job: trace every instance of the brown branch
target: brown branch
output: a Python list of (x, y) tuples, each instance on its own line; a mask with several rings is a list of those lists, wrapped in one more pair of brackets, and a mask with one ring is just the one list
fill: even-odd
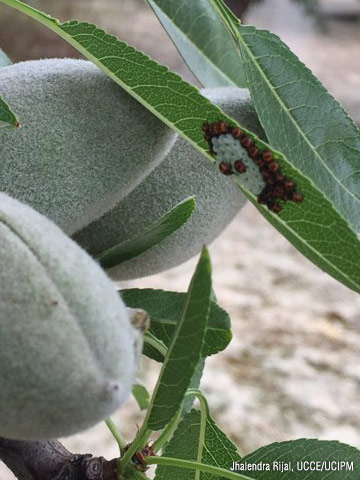
[(0, 458), (14, 474), (20, 480), (119, 480), (116, 468), (116, 459), (108, 461), (101, 457), (93, 457), (89, 454), (71, 454), (58, 440), (50, 441), (22, 441), (5, 439), (0, 437)]

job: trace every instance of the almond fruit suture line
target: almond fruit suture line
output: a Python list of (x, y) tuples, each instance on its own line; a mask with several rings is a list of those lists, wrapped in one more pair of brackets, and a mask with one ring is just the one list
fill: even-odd
[(259, 203), (267, 206), (270, 211), (277, 214), (282, 210), (282, 206), (279, 202), (290, 202), (301, 203), (304, 199), (303, 195), (296, 190), (296, 184), (290, 179), (282, 174), (280, 164), (276, 161), (272, 152), (267, 150), (263, 150), (256, 146), (254, 140), (238, 127), (229, 126), (223, 121), (214, 123), (202, 125), (204, 136), (208, 143), (210, 148), (210, 153), (215, 156), (219, 162), (218, 166), (221, 173), (228, 176), (233, 175), (242, 175), (246, 186), (257, 195), (257, 199)]

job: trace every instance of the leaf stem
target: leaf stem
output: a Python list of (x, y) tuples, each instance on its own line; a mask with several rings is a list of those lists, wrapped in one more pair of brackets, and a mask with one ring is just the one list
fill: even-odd
[(174, 458), (150, 456), (146, 458), (146, 464), (149, 465), (156, 464), (197, 470), (214, 475), (219, 478), (226, 478), (230, 480), (254, 480), (254, 478), (248, 477), (243, 475), (238, 472), (234, 472), (221, 468), (201, 463), (188, 460), (183, 460)]
[(115, 424), (112, 419), (109, 417), (105, 419), (105, 422), (110, 431), (114, 437), (119, 447), (121, 456), (125, 454), (126, 441), (118, 430)]
[[(200, 428), (198, 444), (197, 462), (202, 462), (203, 453), (205, 442), (206, 429), (208, 413), (208, 408), (206, 400), (204, 396), (203, 396), (199, 391), (195, 393), (199, 401), (200, 405)], [(200, 470), (197, 470), (195, 474), (195, 480), (200, 480)]]
[(139, 480), (149, 480), (149, 479), (146, 475), (139, 471), (134, 469), (134, 471), (132, 473), (133, 477)]
[(180, 408), (176, 414), (175, 414), (173, 418), (168, 424), (156, 441), (154, 442), (153, 447), (154, 451), (157, 452), (164, 446), (172, 435), (177, 426), (180, 419), (181, 414), (181, 410)]
[[(197, 397), (200, 403), (201, 415), (201, 429), (200, 440), (204, 445), (205, 440), (206, 420), (209, 412), (208, 405), (206, 399), (203, 394), (199, 390), (195, 389), (188, 389), (185, 396), (193, 395)], [(169, 439), (172, 435), (178, 424), (181, 417), (182, 410), (181, 407), (177, 413), (162, 432), (158, 439), (154, 442), (153, 447), (155, 452), (159, 451)], [(202, 448), (201, 451), (201, 455), (198, 454), (198, 460), (201, 460), (202, 456)]]

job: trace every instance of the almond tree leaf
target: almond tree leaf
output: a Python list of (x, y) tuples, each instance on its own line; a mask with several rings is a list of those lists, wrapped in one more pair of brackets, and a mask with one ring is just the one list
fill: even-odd
[(144, 386), (139, 384), (135, 384), (132, 389), (132, 393), (137, 402), (139, 406), (140, 410), (145, 410), (149, 407), (150, 403), (150, 395), (148, 391)]
[[(201, 128), (204, 123), (211, 123), (223, 120), (230, 125), (237, 125), (234, 121), (201, 95), (197, 89), (183, 81), (180, 77), (119, 40), (90, 24), (73, 21), (62, 24), (31, 7), (17, 0), (0, 0), (1, 3), (11, 6), (29, 15), (53, 30), (101, 68), (117, 83), (159, 118), (176, 131), (210, 160), (214, 161), (210, 154)], [(335, 278), (355, 291), (360, 292), (360, 245), (356, 235), (334, 207), (332, 203), (324, 197), (323, 193), (281, 154), (272, 150), (284, 173), (298, 184), (298, 190), (306, 198), (300, 206), (287, 201), (279, 215), (271, 214), (266, 207), (260, 206), (256, 196), (242, 180), (240, 175), (233, 178), (248, 198), (268, 220), (306, 256), (317, 265)], [(260, 148), (271, 149), (271, 147), (258, 139), (255, 135), (243, 128), (244, 132), (250, 136)]]
[[(334, 441), (321, 441), (314, 439), (300, 439), (297, 440), (273, 444), (263, 447), (244, 457), (239, 463), (239, 473), (250, 476), (255, 479), (268, 480), (281, 480), (288, 478), (295, 480), (358, 480), (360, 475), (360, 451), (353, 447)], [(262, 469), (255, 470), (252, 465), (259, 466), (263, 465)], [(311, 465), (304, 462), (313, 462)], [(307, 470), (301, 467), (306, 467), (310, 469)]]
[[(9, 129), (18, 127), (19, 123), (18, 119), (15, 114), (11, 111), (9, 105), (0, 97), (0, 129), (5, 128)], [(7, 55), (0, 49), (0, 68), (11, 65), (11, 62)]]
[(11, 129), (18, 128), (19, 126), (19, 121), (17, 117), (11, 110), (8, 104), (0, 97), (0, 129)]
[(191, 382), (200, 359), (207, 326), (211, 294), (211, 267), (208, 250), (204, 247), (189, 288), (181, 320), (178, 324), (164, 362), (152, 399), (146, 420), (148, 429), (159, 430), (165, 427), (179, 409)]
[[(197, 461), (198, 447), (200, 436), (200, 429), (201, 415), (199, 410), (191, 410), (182, 420), (179, 424), (172, 438), (165, 448), (163, 454), (166, 457)], [(201, 463), (222, 468), (228, 469), (232, 466), (233, 462), (240, 462), (241, 458), (235, 446), (232, 442), (215, 423), (209, 413), (206, 422), (205, 438)], [(155, 480), (195, 480), (196, 476), (196, 471), (181, 468), (159, 465), (156, 471)], [(217, 476), (202, 472), (200, 475), (200, 480), (219, 480), (221, 479)]]
[(150, 226), (136, 236), (101, 253), (97, 258), (100, 264), (104, 268), (111, 268), (139, 255), (154, 246), (160, 243), (173, 233), (179, 229), (189, 220), (195, 209), (196, 205), (194, 197), (189, 197), (181, 202), (170, 210)]
[(282, 152), (303, 174), (312, 179), (314, 183), (333, 203), (338, 211), (344, 216), (358, 233), (360, 229), (360, 131), (339, 104), (326, 90), (310, 71), (289, 49), (278, 37), (270, 32), (250, 26), (239, 26), (240, 35), (239, 40), (249, 86), (256, 110), (271, 145)]
[(178, 0), (174, 2), (166, 0), (146, 0), (177, 48), (192, 72), (205, 87), (232, 86), (246, 87), (246, 81), (239, 47), (227, 28), (211, 0)]
[[(121, 291), (121, 296), (126, 305), (131, 308), (139, 308), (144, 310), (149, 314), (151, 322), (149, 332), (164, 343), (169, 348), (173, 336), (182, 314), (187, 297), (187, 294), (160, 290), (146, 289), (128, 289)], [(225, 349), (232, 338), (230, 317), (227, 312), (220, 307), (216, 302), (211, 301), (207, 328), (204, 343), (202, 350), (202, 357), (212, 355)], [(143, 352), (155, 360), (159, 361), (158, 354), (154, 359), (153, 351), (146, 348)]]

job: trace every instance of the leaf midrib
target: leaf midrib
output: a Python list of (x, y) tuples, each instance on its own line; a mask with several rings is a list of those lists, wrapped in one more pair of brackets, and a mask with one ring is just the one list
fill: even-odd
[[(162, 317), (151, 316), (151, 320), (156, 323), (160, 325), (167, 325), (171, 326), (176, 327), (178, 323), (176, 320), (172, 320), (161, 318)], [(219, 327), (214, 327), (209, 324), (208, 326), (208, 330), (211, 331), (228, 331), (228, 329)]]

